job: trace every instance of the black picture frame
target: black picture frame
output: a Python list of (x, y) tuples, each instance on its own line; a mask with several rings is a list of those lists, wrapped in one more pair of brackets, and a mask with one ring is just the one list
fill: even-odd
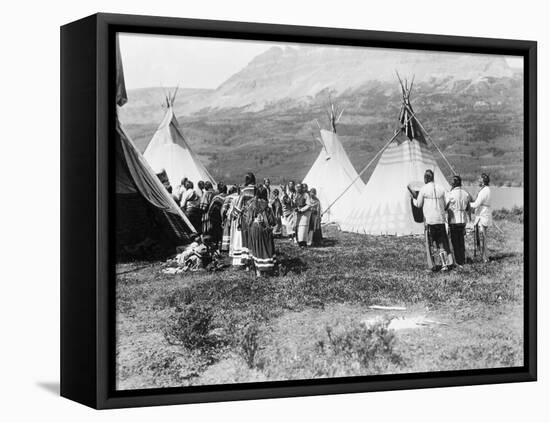
[[(96, 409), (328, 394), (532, 381), (537, 378), (537, 312), (536, 308), (537, 276), (537, 44), (533, 41), (525, 41), (296, 26), (110, 14), (99, 13), (61, 27), (61, 395)], [(113, 231), (109, 231), (113, 212), (113, 163), (109, 139), (115, 124), (115, 36), (116, 32), (131, 32), (272, 41), (460, 52), (485, 53), (522, 56), (524, 60), (524, 141), (525, 179), (524, 202), (526, 209), (524, 225), (525, 254), (524, 367), (323, 379), (122, 391), (114, 391), (114, 310)]]

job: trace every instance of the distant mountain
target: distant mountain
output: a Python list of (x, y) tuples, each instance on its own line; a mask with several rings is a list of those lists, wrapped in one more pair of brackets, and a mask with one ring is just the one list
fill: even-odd
[(377, 49), (321, 47), (284, 48), (274, 47), (255, 58), (243, 69), (231, 77), (212, 93), (209, 99), (211, 108), (245, 107), (249, 110), (259, 111), (268, 104), (287, 99), (310, 99), (320, 92), (330, 90), (337, 95), (360, 87), (369, 81), (376, 81), (396, 83), (396, 71), (407, 77), (415, 77), (416, 82), (429, 82), (435, 84), (447, 83), (450, 89), (454, 82), (462, 80), (475, 81), (480, 78), (495, 77), (512, 77), (514, 72), (508, 65), (504, 58), (478, 55), (431, 53), (397, 50), (390, 53), (386, 50)]
[[(523, 180), (523, 77), (500, 56), (432, 53), (373, 49), (321, 47), (281, 48), (275, 47), (257, 56), (246, 66), (215, 89), (207, 90), (180, 89), (175, 104), (175, 111), (188, 141), (215, 177), (234, 182), (240, 178), (244, 169), (258, 172), (277, 181), (287, 178), (302, 179), (318, 153), (319, 147), (312, 136), (318, 130), (317, 122), (326, 127), (326, 108), (329, 96), (345, 111), (337, 131), (355, 167), (360, 170), (394, 132), (402, 97), (395, 71), (411, 80), (414, 74), (413, 107), (432, 137), (465, 178), (473, 179), (480, 169), (489, 170), (497, 183), (521, 184)], [(129, 90), (129, 101), (120, 111), (121, 119), (137, 146), (143, 151), (163, 116), (162, 102), (166, 91), (161, 88)]]
[[(248, 65), (225, 81), (216, 90), (180, 90), (176, 104), (176, 112), (180, 114), (190, 114), (215, 109), (237, 108), (246, 111), (258, 111), (276, 103), (288, 101), (310, 103), (319, 93), (329, 91), (336, 95), (359, 88), (372, 81), (391, 82), (397, 88), (396, 71), (410, 79), (414, 76), (416, 83), (430, 83), (440, 92), (455, 90), (455, 84), (464, 82), (475, 85), (489, 78), (513, 77), (515, 72), (507, 63), (505, 59), (499, 56), (396, 50), (390, 53), (383, 49), (324, 47), (313, 47), (287, 48), (274, 47), (255, 57)], [(153, 111), (156, 117), (162, 113), (158, 109), (163, 97), (163, 90), (159, 88), (132, 90), (125, 113), (131, 114), (131, 120), (146, 119)]]
[[(137, 124), (155, 122), (160, 123), (164, 114), (165, 97), (167, 93), (173, 93), (176, 87), (153, 87), (149, 88), (144, 88), (128, 90), (128, 102), (124, 107), (119, 109), (120, 116), (123, 122), (127, 122), (131, 124)], [(177, 97), (177, 103), (182, 104), (191, 104), (208, 96), (214, 90), (208, 89), (200, 89), (178, 88)]]

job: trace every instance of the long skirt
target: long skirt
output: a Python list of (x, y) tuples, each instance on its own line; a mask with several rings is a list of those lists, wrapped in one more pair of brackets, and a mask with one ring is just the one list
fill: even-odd
[(319, 214), (311, 214), (310, 219), (309, 231), (308, 236), (308, 241), (307, 245), (309, 246), (316, 245), (320, 245), (322, 241), (322, 237), (321, 220)]
[(277, 217), (276, 220), (276, 224), (274, 228), (273, 229), (273, 234), (275, 237), (279, 237), (281, 236), (283, 231), (281, 217)]
[(272, 229), (264, 226), (256, 222), (254, 222), (249, 229), (249, 246), (250, 254), (254, 262), (256, 269), (260, 271), (271, 271), (274, 267), (274, 263), (275, 249), (272, 231)]
[(281, 218), (281, 222), (283, 226), (283, 236), (290, 236), (294, 235), (295, 231), (295, 215), (296, 214), (292, 213), (290, 214)]
[(206, 212), (202, 212), (201, 217), (201, 225), (203, 235), (208, 233), (209, 226), (208, 215)]
[(202, 215), (200, 210), (198, 209), (190, 209), (186, 211), (185, 210), (185, 214), (188, 219), (195, 229), (195, 231), (199, 234), (201, 234), (202, 230)]
[(211, 219), (207, 221), (206, 225), (203, 225), (203, 230), (205, 230), (205, 233), (211, 237), (211, 242), (217, 246), (215, 247), (219, 247), (219, 244), (222, 240), (222, 228), (220, 219)]
[(309, 221), (311, 212), (309, 211), (303, 213), (297, 212), (296, 228), (297, 236), (297, 241), (299, 245), (306, 245), (308, 240), (309, 230)]
[(242, 234), (238, 227), (238, 221), (234, 218), (231, 223), (231, 230), (229, 252), (229, 256), (232, 257), (232, 264), (235, 266), (239, 266), (243, 265), (242, 256)]
[(243, 223), (241, 225), (242, 240), (241, 255), (242, 266), (248, 264), (249, 258), (250, 239), (249, 232), (249, 227)]
[(223, 227), (221, 251), (225, 252), (229, 251), (230, 247), (231, 237), (231, 222), (228, 218), (225, 223)]

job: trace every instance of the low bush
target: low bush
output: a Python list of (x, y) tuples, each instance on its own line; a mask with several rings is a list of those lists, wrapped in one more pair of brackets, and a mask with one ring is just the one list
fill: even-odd
[(348, 360), (353, 360), (358, 362), (367, 373), (378, 372), (383, 372), (389, 363), (399, 364), (401, 360), (400, 356), (394, 352), (394, 347), (396, 339), (394, 331), (388, 329), (389, 320), (378, 320), (374, 322), (357, 324), (339, 333), (329, 326), (327, 326), (326, 330), (328, 341), (324, 349), (326, 354), (338, 356), (342, 356)]
[(504, 208), (493, 211), (493, 218), (497, 220), (506, 220), (511, 221), (517, 223), (524, 223), (524, 208), (522, 207), (514, 206), (513, 208), (509, 209)]
[(174, 315), (164, 332), (164, 336), (169, 343), (173, 345), (181, 345), (190, 350), (197, 350), (206, 352), (210, 349), (219, 345), (220, 341), (217, 335), (214, 331), (215, 328), (213, 324), (214, 317), (212, 307), (200, 303), (188, 305), (182, 308), (181, 312)]
[(241, 356), (245, 361), (247, 365), (250, 369), (256, 367), (256, 357), (259, 350), (259, 335), (260, 331), (258, 323), (254, 322), (251, 322), (244, 327), (241, 333), (239, 345), (239, 352)]

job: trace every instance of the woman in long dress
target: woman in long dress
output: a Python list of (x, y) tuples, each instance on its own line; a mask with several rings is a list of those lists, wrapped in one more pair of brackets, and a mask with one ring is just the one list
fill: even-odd
[(241, 258), (242, 242), (242, 234), (239, 228), (239, 214), (236, 208), (238, 197), (232, 204), (230, 210), (230, 234), (229, 251), (229, 255), (232, 259), (232, 266), (241, 266), (242, 264)]
[(283, 214), (282, 209), (282, 204), (279, 198), (279, 190), (275, 188), (273, 191), (273, 196), (270, 200), (270, 205), (276, 220), (276, 224), (273, 230), (273, 235), (276, 237), (282, 237), (282, 218)]
[(221, 181), (218, 185), (218, 194), (214, 195), (206, 213), (205, 214), (206, 218), (203, 217), (203, 227), (204, 233), (210, 236), (212, 244), (215, 245), (215, 249), (219, 249), (221, 244), (223, 231), (222, 220), (222, 209), (227, 193), (227, 186)]
[(276, 220), (272, 210), (269, 205), (267, 194), (267, 189), (263, 186), (259, 186), (256, 192), (256, 197), (250, 201), (243, 215), (243, 218), (248, 228), (248, 245), (251, 258), (252, 257), (256, 271), (256, 276), (271, 273), (275, 264), (275, 249), (273, 235), (273, 228), (276, 224)]
[(319, 198), (317, 197), (317, 193), (315, 188), (311, 188), (310, 193), (310, 209), (311, 211), (309, 227), (308, 241), (307, 245), (310, 246), (320, 245), (322, 240), (321, 219), (321, 207)]
[(281, 200), (282, 208), (282, 217), (281, 219), (283, 227), (283, 235), (295, 239), (295, 204), (296, 192), (294, 182), (291, 180), (283, 191), (283, 195)]
[(209, 227), (208, 218), (209, 220), (208, 211), (211, 203), (215, 195), (212, 184), (209, 180), (204, 183), (204, 189), (200, 201), (201, 217), (202, 233), (207, 234)]
[(309, 231), (309, 222), (311, 213), (309, 195), (305, 190), (304, 185), (300, 184), (297, 187), (297, 193), (295, 201), (296, 209), (296, 239), (299, 246), (304, 248), (307, 244)]
[(253, 173), (250, 172), (245, 175), (245, 186), (242, 191), (233, 208), (232, 217), (235, 221), (235, 225), (232, 225), (231, 230), (231, 238), (232, 254), (230, 254), (233, 258), (233, 266), (249, 266), (248, 241), (248, 227), (242, 217), (244, 211), (249, 201), (254, 197), (256, 192), (255, 181), (255, 177)]
[(237, 186), (233, 185), (229, 190), (227, 195), (224, 200), (221, 211), (221, 215), (223, 228), (221, 251), (226, 252), (230, 251), (231, 233), (231, 226), (232, 224), (231, 213), (233, 209), (233, 204), (235, 204), (237, 199), (239, 195), (239, 191)]
[(202, 219), (200, 207), (200, 198), (194, 190), (194, 186), (192, 182), (188, 180), (186, 183), (186, 190), (181, 199), (180, 206), (183, 211), (193, 226), (196, 232), (200, 234), (202, 229), (201, 221)]

